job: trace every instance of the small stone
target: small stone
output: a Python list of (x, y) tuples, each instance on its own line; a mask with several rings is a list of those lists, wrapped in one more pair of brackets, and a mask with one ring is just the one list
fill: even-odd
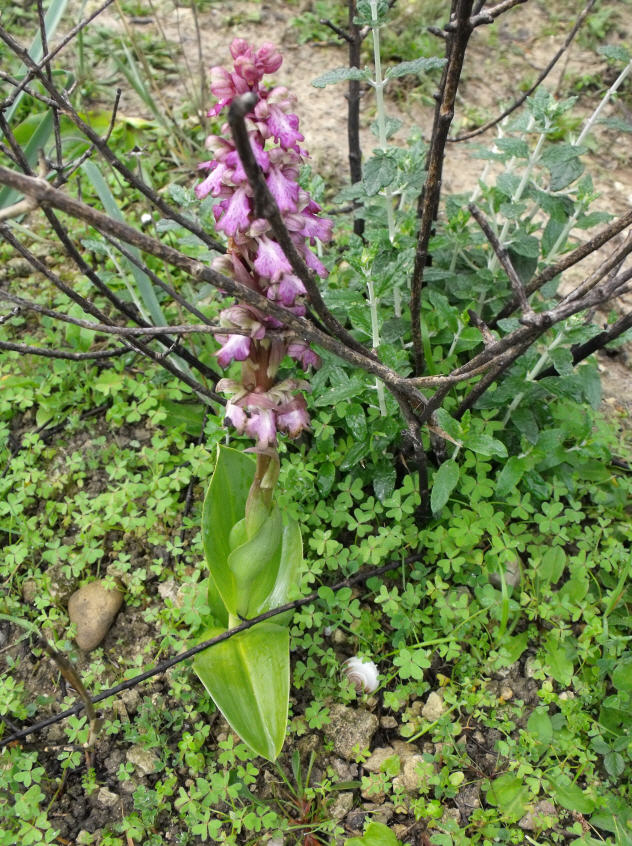
[(108, 589), (100, 582), (91, 582), (78, 590), (70, 598), (68, 604), (68, 613), (71, 622), (76, 624), (77, 630), (76, 641), (78, 646), (85, 651), (90, 651), (100, 644), (106, 635), (114, 620), (121, 606), (123, 599), (121, 591)]
[(105, 787), (101, 787), (97, 794), (97, 801), (102, 805), (106, 807), (112, 807), (116, 806), (119, 802), (119, 796), (111, 791)]
[(159, 758), (154, 752), (138, 745), (132, 747), (127, 751), (126, 758), (130, 762), (135, 766), (141, 776), (147, 775), (157, 772), (159, 765)]
[(330, 722), (326, 728), (326, 735), (333, 743), (333, 749), (336, 754), (347, 760), (355, 760), (358, 754), (369, 748), (373, 736), (378, 727), (378, 720), (375, 715), (363, 709), (356, 709), (337, 704), (330, 708)]
[(69, 600), (76, 586), (77, 581), (74, 577), (70, 577), (66, 575), (61, 564), (53, 564), (47, 569), (48, 581), (48, 591), (53, 601), (61, 605), (65, 605)]
[(383, 729), (388, 730), (396, 729), (398, 725), (397, 719), (392, 716), (387, 715), (380, 718), (380, 725)]
[(378, 805), (383, 803), (385, 796), (384, 787), (381, 776), (370, 774), (363, 783), (364, 785), (360, 793), (362, 798)]
[(540, 831), (551, 827), (556, 824), (558, 819), (556, 814), (555, 807), (549, 800), (541, 800), (535, 804), (532, 810), (528, 812), (518, 823), (519, 827), (526, 831)]
[(175, 580), (171, 579), (158, 584), (158, 592), (163, 600), (169, 600), (175, 607), (178, 593), (178, 586), (175, 581)]
[(508, 686), (501, 686), (500, 693), (500, 698), (505, 701), (512, 699), (514, 694), (512, 689)]
[(394, 803), (386, 802), (378, 805), (370, 802), (365, 802), (362, 807), (370, 814), (370, 820), (387, 825), (395, 811)]
[(439, 719), (445, 711), (445, 707), (441, 695), (438, 693), (433, 691), (428, 696), (425, 704), (421, 712), (423, 717), (429, 722), (433, 722)]
[(386, 761), (397, 754), (395, 750), (392, 746), (387, 747), (379, 747), (374, 749), (371, 755), (363, 764), (364, 769), (370, 772), (375, 773), (379, 772)]
[(452, 820), (460, 824), (461, 814), (458, 808), (445, 808), (441, 820), (444, 823), (448, 822)]
[(33, 579), (26, 579), (22, 585), (22, 596), (25, 603), (33, 604), (39, 592), (38, 583)]
[(561, 701), (565, 701), (570, 700), (575, 698), (575, 695), (573, 691), (567, 690), (566, 691), (562, 691), (559, 695), (559, 700)]
[[(522, 578), (520, 563), (519, 559), (515, 559), (507, 562), (503, 566), (503, 573), (505, 582), (508, 587), (513, 588), (517, 587), (520, 583)], [(502, 585), (501, 573), (495, 571), (490, 574), (489, 581), (493, 586), (500, 589)]]
[(536, 667), (536, 660), (535, 656), (530, 656), (525, 660), (524, 667), (524, 674), (526, 678), (531, 679), (535, 678), (538, 671)]
[(328, 814), (334, 819), (339, 820), (346, 816), (352, 808), (354, 799), (352, 792), (340, 792), (337, 796), (333, 804), (329, 808)]
[(401, 774), (393, 779), (393, 784), (394, 788), (402, 790), (407, 793), (418, 793), (422, 787), (426, 786), (429, 780), (434, 774), (434, 768), (432, 764), (424, 759), (422, 755), (416, 754), (408, 758), (403, 764)]

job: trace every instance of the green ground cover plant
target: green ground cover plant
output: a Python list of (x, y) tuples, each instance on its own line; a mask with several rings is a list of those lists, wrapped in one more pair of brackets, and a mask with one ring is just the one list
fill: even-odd
[[(574, 118), (577, 102), (538, 87), (478, 147), (472, 160), (483, 176), (471, 192), (443, 196), (441, 186), (448, 132), (469, 38), (519, 3), (486, 4), (454, 0), (448, 23), (432, 3), (429, 23), (442, 32), (383, 43), (398, 9), (374, 0), (349, 5), (350, 66), (314, 75), (315, 87), (347, 84), (350, 119), (357, 90), (375, 94), (374, 147), (358, 175), (359, 136), (350, 134), (351, 184), (330, 188), (301, 160), (301, 138), (288, 93), (258, 87), (264, 71), (274, 76), (282, 58), (270, 45), (233, 41), (234, 76), (213, 67), (211, 83), (219, 105), (189, 133), (182, 115), (162, 112), (155, 98), (157, 65), (142, 67), (139, 44), (120, 42), (128, 80), (152, 115), (140, 121), (87, 107), (89, 79), (71, 89), (73, 41), (39, 67), (55, 31), (39, 6), (41, 52), (28, 54), (11, 28), (0, 28), (13, 63), (3, 77), (0, 228), (3, 260), (0, 419), (4, 439), (0, 501), (2, 677), (0, 681), (0, 843), (340, 843), (355, 844), (632, 843), (632, 694), (629, 434), (600, 412), (601, 388), (595, 353), (627, 340), (630, 238), (613, 241), (632, 221), (601, 210), (590, 166), (598, 131), (620, 132), (611, 103), (626, 96), (632, 55), (619, 43), (603, 51), (617, 74), (586, 115)], [(124, 592), (125, 605), (104, 644), (86, 654), (78, 648), (66, 604), (77, 586), (97, 580)], [(409, 130), (388, 114), (398, 92), (420, 79), (439, 90), (431, 139)], [(208, 192), (186, 169), (204, 132), (211, 132)], [(377, 712), (380, 726), (343, 749), (341, 718), (353, 725)], [(351, 655), (378, 666), (377, 686), (344, 670)], [(611, 17), (587, 4), (588, 36)], [(86, 77), (92, 47), (87, 28), (77, 56)], [(590, 255), (593, 264), (578, 279), (564, 274)], [(333, 241), (322, 205), (337, 211)], [(193, 665), (177, 657), (193, 646)]]

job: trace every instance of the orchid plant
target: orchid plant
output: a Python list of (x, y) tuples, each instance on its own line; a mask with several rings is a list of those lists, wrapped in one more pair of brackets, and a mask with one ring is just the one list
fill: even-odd
[[(204, 640), (289, 600), (303, 556), (299, 526), (275, 507), (272, 495), (279, 471), (277, 432), (296, 438), (310, 423), (303, 393), (310, 385), (302, 378), (277, 379), (279, 367), (286, 355), (295, 360), (304, 371), (320, 366), (319, 356), (305, 343), (295, 338), (281, 322), (250, 305), (236, 303), (223, 310), (219, 319), (227, 334), (219, 336), (218, 362), (224, 369), (240, 361), (241, 379), (222, 378), (216, 388), (228, 396), (224, 421), (238, 432), (254, 439), (256, 444), (245, 451), (256, 455), (256, 465), (248, 455), (222, 447), (204, 505), (203, 528), (204, 548), (210, 572), (208, 583), (209, 605), (216, 623), (202, 634)], [(292, 112), (295, 100), (286, 88), (264, 86), (262, 77), (279, 69), (283, 56), (268, 42), (256, 50), (243, 39), (234, 39), (230, 48), (234, 64), (232, 72), (218, 66), (211, 69), (211, 91), (219, 100), (207, 114), (218, 116), (240, 95), (253, 93), (254, 108), (247, 116), (248, 137), (254, 155), (294, 243), (309, 268), (323, 278), (328, 272), (311, 248), (332, 238), (332, 221), (319, 217), (320, 207), (298, 183), (299, 168), (307, 156), (297, 116)], [(262, 622), (197, 657), (195, 670), (231, 726), (255, 752), (273, 760), (278, 754), (284, 740), (289, 692), (289, 637), (287, 622)], [(226, 123), (220, 135), (210, 135), (206, 145), (214, 157), (198, 166), (207, 174), (195, 191), (200, 200), (209, 195), (218, 199), (213, 208), (217, 230), (228, 236), (228, 251), (213, 262), (213, 267), (302, 317), (305, 313), (305, 288), (271, 233), (268, 221), (256, 215), (252, 189)]]

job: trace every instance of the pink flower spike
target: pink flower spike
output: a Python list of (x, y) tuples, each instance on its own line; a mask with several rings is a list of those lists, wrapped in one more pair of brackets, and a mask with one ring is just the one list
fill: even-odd
[(254, 263), (254, 268), (261, 276), (266, 277), (273, 282), (278, 281), (283, 273), (291, 272), (291, 267), (279, 244), (271, 240), (265, 236), (261, 236), (259, 243), (259, 247), (256, 259)]
[(273, 411), (268, 409), (261, 409), (249, 419), (246, 428), (246, 434), (251, 437), (256, 438), (256, 447), (259, 449), (264, 449), (276, 443), (276, 431), (275, 416)]
[(235, 235), (238, 230), (243, 230), (247, 229), (249, 224), (250, 206), (245, 186), (237, 189), (224, 208), (224, 213), (217, 225), (217, 229), (229, 236)]
[(245, 39), (235, 38), (231, 43), (229, 48), (232, 58), (235, 59), (245, 54), (252, 54), (252, 48)]
[(215, 354), (219, 363), (222, 368), (226, 368), (233, 360), (240, 361), (246, 360), (250, 354), (251, 340), (248, 336), (242, 335), (234, 335), (222, 336), (218, 335), (217, 340), (224, 345)]
[(304, 136), (298, 131), (298, 117), (293, 114), (285, 114), (280, 107), (270, 103), (269, 108), (268, 126), (274, 137), (285, 149), (296, 147), (297, 143), (304, 140)]
[(236, 93), (231, 74), (223, 66), (216, 66), (211, 68), (210, 73), (210, 88), (212, 93), (217, 97), (221, 99), (225, 99), (234, 97)]

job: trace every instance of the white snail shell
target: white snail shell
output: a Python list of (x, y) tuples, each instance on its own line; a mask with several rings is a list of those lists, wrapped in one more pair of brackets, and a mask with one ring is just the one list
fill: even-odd
[(379, 687), (379, 673), (376, 664), (372, 661), (355, 656), (346, 660), (343, 665), (343, 673), (355, 687), (358, 692), (372, 693)]

